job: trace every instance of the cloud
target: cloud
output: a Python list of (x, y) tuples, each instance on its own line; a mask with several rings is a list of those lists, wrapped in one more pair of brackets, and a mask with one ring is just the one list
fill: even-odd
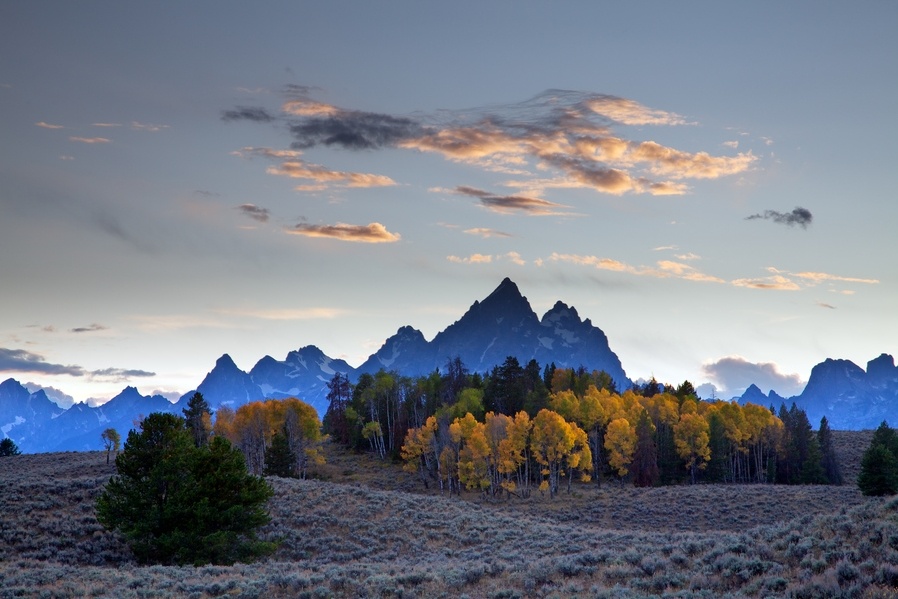
[(106, 326), (99, 324), (94, 323), (84, 327), (78, 327), (70, 329), (70, 332), (75, 333), (81, 333), (102, 331), (109, 329)]
[(475, 264), (484, 264), (491, 263), (494, 258), (490, 255), (485, 255), (476, 253), (464, 258), (453, 255), (447, 256), (447, 260), (454, 263)]
[(308, 191), (324, 189), (326, 184), (336, 184), (348, 187), (358, 188), (392, 186), (397, 184), (390, 178), (385, 176), (373, 174), (338, 171), (329, 170), (322, 166), (305, 162), (301, 160), (290, 160), (282, 162), (279, 166), (269, 167), (266, 172), (270, 174), (285, 176), (292, 178), (312, 180), (318, 184), (310, 186), (298, 186), (296, 190)]
[(40, 390), (43, 390), (49, 399), (55, 403), (60, 407), (64, 409), (70, 407), (76, 403), (74, 397), (65, 393), (62, 391), (53, 387), (40, 385), (32, 382), (27, 382), (22, 385), (31, 393), (34, 393)]
[(369, 243), (389, 243), (401, 240), (400, 235), (391, 233), (380, 223), (374, 222), (367, 225), (355, 225), (339, 223), (335, 225), (314, 225), (302, 223), (286, 229), (288, 233), (311, 237), (330, 238), (347, 241)]
[(779, 274), (768, 277), (750, 279), (744, 278), (731, 281), (731, 284), (738, 287), (745, 287), (759, 289), (796, 291), (802, 289), (799, 285), (790, 279)]
[(610, 95), (597, 94), (585, 101), (585, 105), (594, 112), (611, 120), (627, 125), (686, 125), (685, 119), (677, 114), (648, 108), (635, 101)]
[(270, 212), (268, 209), (259, 207), (253, 204), (242, 204), (236, 208), (246, 216), (260, 222), (267, 222), (270, 216)]
[(89, 372), (89, 377), (93, 379), (107, 379), (113, 382), (122, 382), (132, 378), (156, 377), (156, 373), (142, 370), (114, 368), (107, 368)]
[(741, 395), (749, 385), (754, 384), (766, 393), (773, 390), (786, 398), (801, 393), (805, 383), (798, 374), (782, 374), (775, 363), (753, 363), (740, 356), (727, 356), (716, 361), (703, 364), (702, 369), (704, 374), (732, 395)]
[(501, 237), (505, 238), (512, 237), (512, 235), (508, 233), (488, 228), (472, 228), (462, 231), (466, 234), (475, 235), (485, 238), (497, 237)]
[(465, 186), (455, 188), (455, 193), (478, 198), (483, 206), (492, 211), (505, 214), (520, 212), (541, 216), (565, 214), (556, 209), (567, 207), (563, 205), (536, 198), (530, 198), (522, 196), (505, 196), (495, 195), (485, 191)]
[(135, 315), (130, 318), (137, 322), (137, 327), (143, 331), (155, 332), (162, 331), (175, 331), (201, 328), (222, 329), (229, 329), (236, 328), (235, 324), (219, 318), (211, 318), (194, 314), (162, 314), (160, 315)]
[(877, 284), (881, 282), (877, 279), (870, 279), (847, 277), (819, 272), (801, 272), (797, 273), (789, 273), (794, 276), (817, 283), (827, 281), (831, 281), (850, 282), (868, 284)]
[(98, 122), (96, 123), (92, 123), (92, 126), (97, 127), (112, 128), (119, 127), (122, 125), (119, 123)]
[(108, 368), (91, 371), (87, 371), (83, 367), (75, 365), (63, 365), (48, 363), (43, 356), (23, 350), (0, 348), (0, 371), (53, 375), (66, 375), (78, 377), (85, 377), (92, 380), (101, 379), (119, 382), (138, 377), (153, 377), (156, 373), (140, 370), (113, 368)]
[(58, 375), (83, 376), (86, 372), (80, 366), (70, 365), (63, 365), (48, 363), (43, 356), (24, 350), (0, 348), (0, 372), (22, 372)]
[(169, 125), (147, 124), (134, 121), (133, 120), (130, 127), (134, 130), (152, 132), (157, 132), (169, 128)]
[(421, 135), (423, 131), (421, 124), (409, 118), (359, 111), (345, 111), (334, 108), (332, 113), (326, 116), (313, 115), (301, 121), (290, 125), (290, 132), (296, 138), (291, 147), (299, 149), (311, 148), (320, 145), (341, 147), (356, 150), (374, 149), (397, 145), (403, 141), (415, 138)]
[(476, 253), (466, 257), (461, 257), (453, 255), (447, 256), (447, 260), (454, 263), (463, 264), (488, 264), (494, 261), (505, 260), (517, 265), (522, 266), (526, 264), (526, 261), (522, 259), (521, 255), (517, 252), (512, 251), (504, 254), (496, 255), (487, 255)]
[[(749, 287), (761, 289), (786, 290), (792, 291), (815, 286), (825, 282), (845, 282), (867, 284), (880, 284), (879, 280), (843, 276), (820, 272), (790, 272), (781, 270), (774, 267), (770, 267), (766, 269), (772, 276), (749, 279), (738, 279), (731, 281), (734, 286)], [(841, 293), (852, 294), (855, 291), (845, 291)]]
[(68, 140), (75, 142), (89, 144), (98, 144), (111, 143), (112, 140), (102, 137), (89, 137), (71, 136)]
[(65, 127), (61, 125), (52, 124), (42, 121), (35, 123), (35, 125), (42, 128), (54, 130), (59, 129), (64, 129)]
[(746, 217), (745, 220), (754, 220), (758, 219), (771, 220), (776, 223), (790, 226), (798, 225), (805, 229), (812, 223), (813, 217), (810, 211), (801, 207), (797, 207), (788, 213), (783, 213), (772, 210), (767, 210), (763, 212)]
[(250, 107), (242, 106), (231, 110), (222, 111), (222, 120), (227, 122), (232, 121), (248, 120), (254, 122), (265, 123), (274, 121), (276, 118), (263, 108), (259, 107)]
[(679, 195), (689, 192), (688, 180), (715, 179), (749, 171), (757, 159), (750, 151), (728, 156), (714, 156), (707, 152), (689, 152), (665, 146), (651, 140), (629, 140), (613, 130), (620, 126), (681, 126), (694, 124), (677, 114), (644, 106), (634, 100), (598, 93), (552, 90), (520, 103), (473, 109), (401, 116), (347, 109), (312, 99), (312, 88), (294, 86), (276, 116), (263, 108), (240, 107), (223, 113), (223, 120), (279, 121), (295, 139), (290, 146), (297, 151), (321, 146), (357, 150), (404, 149), (437, 154), (452, 161), (474, 165), (486, 171), (512, 173), (527, 180), (507, 183), (537, 195), (540, 189), (582, 187), (609, 194), (642, 193), (657, 195)]
[(298, 150), (281, 150), (269, 148), (253, 147), (247, 147), (231, 153), (241, 157), (260, 157), (275, 161), (280, 161), (278, 165), (267, 167), (266, 172), (273, 175), (284, 176), (291, 178), (310, 180), (312, 184), (295, 186), (297, 191), (318, 191), (326, 189), (330, 186), (357, 188), (394, 186), (396, 182), (389, 177), (375, 174), (339, 171), (331, 170), (325, 167), (301, 160), (302, 152)]
[(630, 274), (640, 276), (649, 276), (659, 278), (675, 278), (700, 282), (725, 283), (723, 279), (703, 273), (691, 266), (686, 264), (663, 260), (656, 262), (656, 266), (635, 266), (609, 258), (585, 255), (553, 253), (547, 260), (554, 262), (565, 262), (582, 266), (589, 266), (597, 269)]
[(344, 310), (333, 308), (308, 308), (304, 309), (223, 309), (216, 311), (223, 315), (257, 318), (264, 320), (302, 320), (331, 319), (336, 318), (345, 314)]

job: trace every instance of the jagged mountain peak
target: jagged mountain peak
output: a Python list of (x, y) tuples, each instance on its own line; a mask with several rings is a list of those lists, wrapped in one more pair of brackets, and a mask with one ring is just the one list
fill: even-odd
[(569, 306), (565, 303), (559, 300), (554, 304), (552, 308), (545, 313), (540, 321), (544, 326), (553, 323), (566, 322), (573, 321), (580, 325), (581, 321), (579, 315), (575, 307)]
[(491, 312), (502, 311), (511, 312), (522, 311), (532, 312), (532, 309), (526, 297), (522, 295), (519, 289), (515, 283), (506, 277), (495, 290), (479, 303), (475, 302), (474, 306), (478, 306), (481, 311), (487, 311)]
[(12, 378), (10, 378), (0, 383), (0, 392), (11, 393), (13, 392), (18, 393), (25, 392), (27, 395), (27, 389), (16, 380)]
[(215, 369), (240, 370), (229, 354), (225, 353), (220, 357), (216, 360)]
[(898, 368), (896, 368), (893, 356), (884, 353), (876, 358), (868, 362), (866, 371), (869, 379), (878, 384), (887, 384), (898, 379)]

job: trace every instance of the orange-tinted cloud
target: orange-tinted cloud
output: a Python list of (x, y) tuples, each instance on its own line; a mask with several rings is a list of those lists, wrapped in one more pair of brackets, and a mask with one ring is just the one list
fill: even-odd
[(477, 253), (464, 257), (453, 255), (447, 256), (447, 260), (454, 263), (463, 264), (488, 264), (494, 261), (504, 260), (520, 266), (527, 264), (518, 252), (511, 251), (504, 254), (494, 255), (486, 255)]
[(778, 274), (767, 277), (750, 279), (744, 278), (731, 281), (731, 284), (738, 287), (745, 287), (758, 289), (777, 290), (784, 290), (793, 291), (801, 289), (799, 285), (790, 279)]
[(389, 243), (399, 241), (400, 235), (389, 232), (382, 224), (375, 222), (367, 225), (354, 225), (339, 223), (335, 225), (314, 225), (302, 223), (286, 229), (288, 233), (310, 237), (329, 238), (347, 241), (369, 243)]
[(277, 149), (256, 147), (247, 147), (231, 153), (243, 157), (260, 157), (281, 162), (266, 169), (266, 173), (297, 179), (305, 179), (312, 183), (299, 185), (295, 189), (299, 191), (318, 191), (333, 187), (347, 187), (358, 188), (391, 186), (396, 185), (395, 181), (389, 177), (381, 175), (331, 170), (323, 166), (307, 162), (302, 159), (302, 152), (298, 150)]
[(338, 171), (330, 170), (322, 166), (299, 160), (283, 161), (280, 165), (268, 167), (266, 173), (313, 181), (316, 184), (297, 186), (297, 190), (317, 190), (324, 189), (329, 185), (336, 185), (348, 187), (379, 187), (396, 185), (395, 181), (388, 177), (374, 174)]
[(789, 273), (794, 276), (817, 283), (828, 281), (833, 281), (848, 282), (868, 284), (877, 284), (881, 282), (877, 279), (870, 279), (847, 277), (819, 272), (801, 272), (797, 273)]
[[(718, 157), (704, 151), (688, 152), (647, 140), (628, 140), (614, 129), (623, 126), (683, 126), (692, 124), (678, 114), (647, 107), (631, 99), (595, 93), (551, 90), (522, 103), (461, 111), (442, 111), (432, 115), (398, 116), (345, 109), (310, 98), (311, 88), (295, 86), (290, 89), (291, 98), (282, 105), (280, 117), (263, 108), (241, 107), (224, 113), (223, 119), (284, 123), (294, 139), (292, 148), (335, 147), (351, 150), (408, 149), (438, 154), (449, 160), (474, 165), (486, 171), (510, 173), (525, 179), (511, 184), (534, 195), (547, 188), (582, 187), (609, 194), (680, 195), (689, 192), (688, 180), (716, 179), (748, 171), (758, 159), (749, 151)], [(325, 166), (316, 168), (330, 173)]]

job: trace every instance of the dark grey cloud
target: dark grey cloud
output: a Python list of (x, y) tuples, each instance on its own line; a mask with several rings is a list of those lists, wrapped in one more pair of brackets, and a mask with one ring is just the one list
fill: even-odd
[(506, 213), (514, 211), (524, 212), (536, 215), (559, 215), (558, 209), (566, 206), (537, 198), (513, 195), (497, 195), (471, 187), (460, 186), (455, 189), (456, 193), (478, 198), (483, 206), (493, 211)]
[(135, 369), (105, 368), (107, 369), (96, 370), (89, 373), (91, 377), (98, 378), (111, 378), (115, 380), (122, 380), (139, 377), (153, 377), (157, 373)]
[(291, 146), (295, 149), (308, 149), (319, 145), (336, 146), (354, 150), (374, 149), (393, 146), (402, 141), (419, 137), (424, 130), (421, 124), (409, 118), (374, 113), (353, 111), (344, 111), (335, 115), (303, 119), (290, 125), (290, 131), (296, 140)]
[(303, 98), (307, 98), (315, 92), (320, 90), (320, 88), (315, 86), (309, 86), (297, 84), (288, 84), (284, 86), (284, 93), (290, 97)]
[(237, 207), (237, 208), (242, 214), (260, 222), (267, 222), (270, 216), (270, 212), (267, 208), (262, 208), (253, 204), (243, 204)]
[(86, 373), (82, 367), (73, 365), (64, 365), (48, 363), (43, 356), (25, 350), (17, 349), (0, 348), (0, 372), (25, 372), (57, 375), (62, 374), (73, 376), (82, 376)]
[(275, 120), (275, 117), (262, 107), (253, 107), (241, 106), (234, 109), (223, 111), (221, 118), (225, 121), (235, 121), (246, 120), (254, 122), (266, 123)]
[(83, 367), (75, 365), (61, 365), (47, 362), (43, 356), (24, 350), (18, 349), (0, 348), (0, 372), (34, 373), (52, 375), (69, 375), (69, 376), (110, 379), (114, 381), (122, 381), (137, 377), (150, 377), (155, 376), (154, 372), (134, 369), (108, 368), (91, 371), (86, 371)]
[(810, 211), (801, 207), (797, 207), (788, 213), (784, 213), (772, 210), (767, 210), (763, 212), (746, 217), (746, 220), (754, 220), (758, 219), (771, 220), (776, 223), (790, 226), (798, 225), (805, 228), (812, 223), (813, 217)]
[(70, 329), (70, 332), (75, 333), (81, 333), (102, 331), (108, 329), (108, 327), (95, 323), (94, 323), (87, 326), (82, 327), (78, 327)]

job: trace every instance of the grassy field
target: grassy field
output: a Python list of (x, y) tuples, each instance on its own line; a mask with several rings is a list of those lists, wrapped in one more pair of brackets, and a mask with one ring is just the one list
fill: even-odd
[(854, 485), (861, 454), (869, 442), (869, 433), (837, 433), (836, 440), (848, 484), (842, 487), (745, 485), (708, 485), (639, 489), (607, 482), (600, 487), (581, 485), (553, 500), (536, 493), (530, 501), (483, 501), (478, 494), (445, 497), (393, 464), (327, 447), (328, 462), (311, 481), (270, 479), (277, 493), (269, 506), (273, 519), (263, 536), (282, 541), (279, 550), (267, 561), (230, 567), (140, 567), (133, 562), (124, 543), (100, 527), (94, 516), (94, 501), (113, 471), (102, 453), (39, 454), (0, 458), (0, 597), (464, 597), (891, 597), (898, 593), (898, 500), (862, 498)]

